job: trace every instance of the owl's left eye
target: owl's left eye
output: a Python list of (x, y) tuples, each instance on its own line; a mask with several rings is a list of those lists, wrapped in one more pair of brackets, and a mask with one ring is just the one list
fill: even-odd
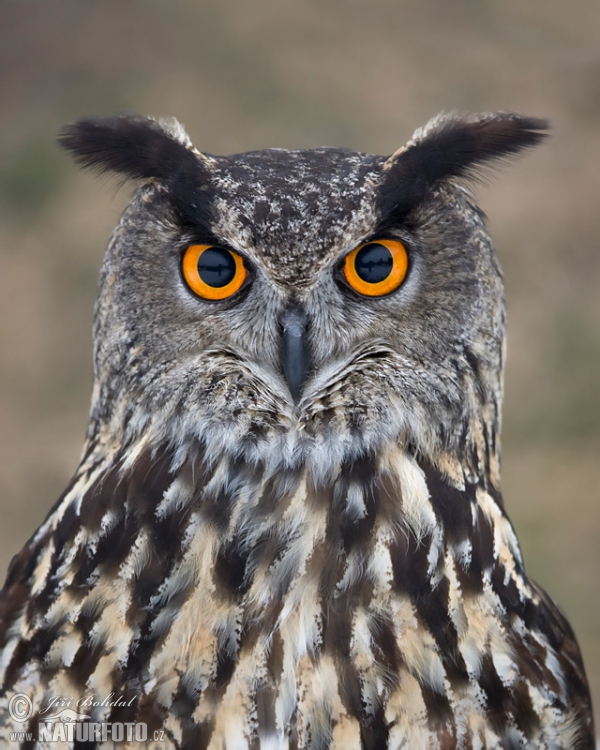
[(398, 240), (381, 239), (366, 243), (356, 248), (346, 256), (343, 267), (343, 274), (348, 285), (361, 295), (372, 297), (378, 297), (387, 295), (398, 289), (406, 277), (408, 270), (408, 252), (405, 246)]
[(210, 245), (189, 245), (184, 252), (182, 259), (182, 273), (185, 281), (190, 289), (198, 296), (208, 300), (223, 300), (229, 298), (241, 288), (246, 278), (247, 273), (242, 256), (227, 248)]

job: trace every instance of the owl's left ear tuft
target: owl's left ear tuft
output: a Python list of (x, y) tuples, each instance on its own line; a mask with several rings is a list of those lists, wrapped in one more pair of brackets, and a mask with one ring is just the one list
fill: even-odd
[(455, 178), (480, 179), (485, 173), (481, 167), (491, 162), (505, 159), (527, 148), (533, 147), (542, 141), (549, 126), (546, 120), (526, 117), (510, 113), (497, 113), (459, 117), (448, 115), (438, 116), (416, 132), (408, 143), (389, 158), (385, 165), (385, 174), (380, 190), (380, 203), (384, 213), (392, 212), (399, 221), (424, 200), (435, 186), (445, 180)]

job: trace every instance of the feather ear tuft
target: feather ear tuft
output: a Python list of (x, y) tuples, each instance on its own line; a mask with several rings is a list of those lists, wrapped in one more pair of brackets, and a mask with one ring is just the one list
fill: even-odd
[(412, 210), (423, 201), (434, 187), (445, 180), (454, 178), (481, 179), (481, 167), (490, 162), (505, 159), (541, 142), (546, 135), (548, 124), (546, 120), (526, 117), (509, 113), (497, 113), (465, 117), (439, 116), (417, 131), (406, 145), (389, 158), (385, 166), (385, 176), (380, 188), (380, 207), (384, 215), (393, 214), (396, 221), (401, 221)]
[(154, 178), (161, 180), (169, 180), (177, 173), (199, 172), (202, 167), (201, 155), (191, 150), (191, 144), (182, 126), (176, 121), (159, 121), (135, 115), (122, 115), (104, 118), (85, 118), (62, 128), (58, 137), (60, 145), (72, 153), (76, 161), (84, 167), (97, 169), (102, 172), (113, 172), (129, 178), (140, 180)]
[(121, 115), (104, 118), (86, 118), (63, 127), (58, 136), (59, 144), (72, 153), (76, 161), (85, 168), (95, 169), (103, 173), (113, 173), (121, 175), (126, 179), (142, 180), (155, 179), (165, 183), (172, 202), (178, 209), (182, 219), (193, 221), (201, 203), (205, 203), (200, 193), (206, 198), (211, 158), (192, 149), (190, 140), (182, 126), (175, 120), (161, 121), (134, 115)]

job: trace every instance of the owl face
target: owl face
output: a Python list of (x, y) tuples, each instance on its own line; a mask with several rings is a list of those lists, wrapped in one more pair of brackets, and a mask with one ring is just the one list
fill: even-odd
[[(64, 132), (63, 141), (86, 164), (145, 178), (115, 232), (105, 259), (95, 325), (95, 423), (136, 437), (150, 429), (172, 443), (181, 443), (186, 435), (219, 442), (231, 451), (277, 451), (292, 461), (303, 460), (317, 449), (342, 461), (375, 448), (384, 439), (400, 440), (426, 452), (457, 451), (469, 441), (469, 423), (487, 409), (500, 413), (504, 314), (501, 278), (481, 213), (460, 181), (478, 161), (504, 155), (537, 141), (541, 124), (506, 115), (468, 120), (437, 120), (415, 134), (407, 146), (389, 159), (337, 149), (296, 151), (270, 150), (225, 157), (205, 156), (194, 150), (179, 126), (134, 118), (117, 118), (111, 122), (84, 121)], [(144, 145), (139, 154), (115, 155), (110, 138)]]

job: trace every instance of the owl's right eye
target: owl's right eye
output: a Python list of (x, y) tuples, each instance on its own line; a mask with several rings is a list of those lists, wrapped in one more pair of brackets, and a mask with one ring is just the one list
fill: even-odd
[(212, 300), (224, 300), (235, 294), (242, 286), (246, 278), (247, 274), (243, 259), (240, 255), (227, 248), (211, 245), (190, 245), (185, 249), (182, 259), (182, 271), (183, 277), (190, 290), (203, 299)]

